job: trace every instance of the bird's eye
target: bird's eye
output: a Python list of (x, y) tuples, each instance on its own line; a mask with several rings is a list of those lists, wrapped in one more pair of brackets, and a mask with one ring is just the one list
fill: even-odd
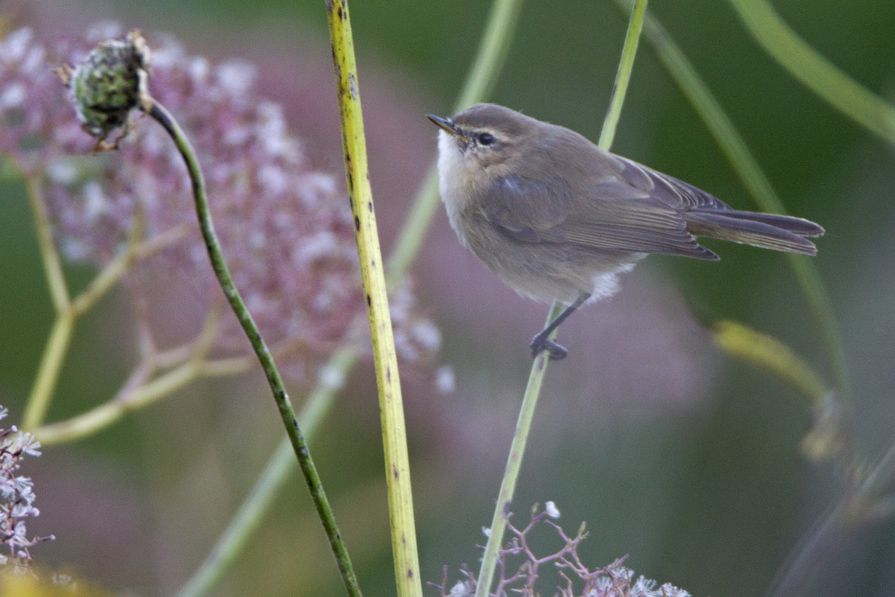
[(479, 144), (485, 146), (492, 145), (496, 140), (492, 134), (486, 132), (481, 134), (477, 135), (477, 140)]

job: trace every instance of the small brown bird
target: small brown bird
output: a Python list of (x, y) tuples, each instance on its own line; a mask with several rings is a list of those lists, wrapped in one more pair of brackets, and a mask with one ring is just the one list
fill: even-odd
[(779, 251), (815, 255), (817, 247), (805, 237), (821, 236), (825, 229), (813, 222), (797, 217), (736, 210), (710, 194), (687, 183), (601, 149), (580, 134), (564, 127), (546, 123), (497, 104), (477, 104), (450, 118), (426, 115), (438, 128), (440, 191), (451, 225), (461, 241), (512, 288), (521, 294), (543, 302), (562, 301), (567, 308), (534, 337), (530, 344), (533, 356), (546, 349), (554, 360), (565, 357), (568, 351), (548, 337), (581, 304), (613, 294), (617, 289), (616, 274), (627, 271), (650, 252), (718, 261), (718, 255), (697, 243), (697, 236), (726, 240)]

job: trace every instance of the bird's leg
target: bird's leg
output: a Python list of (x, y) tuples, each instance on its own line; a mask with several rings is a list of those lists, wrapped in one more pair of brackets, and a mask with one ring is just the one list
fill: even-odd
[(544, 329), (534, 336), (529, 346), (532, 352), (532, 357), (537, 357), (542, 350), (547, 350), (551, 359), (556, 360), (564, 358), (568, 353), (567, 349), (549, 338), (552, 332), (579, 307), (591, 297), (590, 293), (581, 293), (574, 302), (569, 305), (556, 317), (545, 326)]

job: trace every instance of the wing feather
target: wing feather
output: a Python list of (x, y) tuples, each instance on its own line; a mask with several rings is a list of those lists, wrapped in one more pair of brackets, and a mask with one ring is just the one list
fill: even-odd
[[(718, 259), (717, 255), (701, 246), (686, 228), (687, 224), (680, 212), (652, 195), (647, 188), (646, 178), (640, 180), (640, 188), (615, 177), (606, 177), (576, 193), (564, 179), (557, 177), (544, 182), (512, 176), (499, 179), (488, 189), (486, 199), (481, 203), (483, 215), (506, 236), (520, 243), (570, 243), (582, 248), (608, 252), (665, 253), (712, 260)], [(586, 195), (588, 200), (582, 201), (577, 195)]]

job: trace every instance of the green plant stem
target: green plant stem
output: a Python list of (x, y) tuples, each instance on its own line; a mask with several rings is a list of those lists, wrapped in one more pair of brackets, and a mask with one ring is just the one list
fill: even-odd
[[(495, 0), (492, 5), (479, 46), (453, 110), (457, 112), (490, 96), (506, 58), (521, 10), (522, 0)], [(426, 173), (408, 217), (396, 242), (387, 267), (387, 282), (391, 288), (403, 277), (418, 253), (438, 206), (438, 178), (436, 164), (432, 163)]]
[[(654, 16), (650, 15), (646, 18), (644, 33), (646, 38), (653, 46), (660, 60), (697, 113), (703, 120), (759, 208), (765, 211), (781, 213), (786, 211), (782, 202), (743, 139), (712, 93), (683, 53)], [(847, 363), (831, 301), (814, 263), (808, 259), (797, 255), (787, 254), (786, 259), (794, 273), (811, 312), (821, 330), (838, 394), (847, 403), (851, 394)], [(617, 0), (618, 6), (626, 8), (622, 0)]]
[[(177, 390), (200, 378), (210, 376), (208, 369), (215, 363), (198, 360), (190, 360), (170, 370), (128, 394), (125, 398), (110, 400), (90, 410), (68, 419), (36, 428), (33, 432), (36, 438), (45, 446), (68, 442), (88, 437), (120, 420), (129, 413), (170, 396)], [(244, 369), (229, 368), (227, 373), (233, 373)]]
[(128, 236), (127, 247), (117, 255), (71, 302), (71, 310), (75, 318), (83, 315), (92, 309), (101, 298), (105, 296), (124, 275), (141, 252), (141, 246), (140, 241), (143, 237), (145, 221), (142, 212), (138, 210)]
[(75, 298), (71, 300), (62, 267), (60, 257), (52, 237), (52, 228), (44, 201), (40, 179), (32, 175), (26, 175), (25, 180), (30, 207), (33, 215), (38, 244), (56, 316), (45, 346), (30, 395), (25, 407), (22, 425), (24, 429), (33, 430), (43, 422), (50, 405), (68, 350), (77, 319), (95, 305), (121, 277), (133, 261), (143, 229), (142, 218), (138, 218), (129, 236), (127, 248), (99, 273), (95, 279)]
[[(488, 597), (496, 568), (508, 518), (511, 513), (512, 502), (535, 411), (549, 360), (548, 352), (544, 351), (535, 357), (529, 376), (516, 424), (507, 461), (490, 527), (476, 586), (476, 597)], [(550, 322), (563, 311), (562, 303), (554, 303), (545, 322)], [(549, 339), (554, 339), (557, 334), (555, 330)]]
[(23, 429), (33, 431), (45, 418), (67, 354), (74, 328), (76, 316), (69, 310), (57, 314), (48, 337), (38, 368), (34, 383), (25, 408), (22, 421)]
[(144, 230), (142, 214), (138, 213), (128, 236), (127, 246), (107, 265), (96, 276), (79, 294), (71, 299), (62, 267), (60, 257), (53, 241), (51, 224), (45, 206), (40, 177), (24, 173), (28, 198), (32, 213), (40, 252), (55, 313), (55, 320), (52, 326), (34, 379), (34, 383), (24, 410), (22, 427), (35, 432), (42, 425), (51, 402), (70, 344), (77, 320), (95, 306), (125, 274), (136, 259), (148, 257), (182, 237), (185, 228), (175, 228), (153, 240), (141, 243)]
[[(525, 391), (497, 501), (479, 574), (477, 578), (476, 597), (487, 597), (491, 587), (504, 534), (532, 421), (549, 360), (543, 352), (534, 359)], [(599, 146), (607, 151), (611, 146), (627, 90), (647, 7), (648, 0), (634, 0), (610, 102), (599, 139)], [(555, 301), (546, 320), (551, 321), (562, 311), (563, 305)], [(551, 339), (557, 335), (555, 331)]]
[(422, 595), (413, 506), (409, 459), (400, 380), (374, 206), (369, 180), (362, 105), (348, 4), (348, 0), (329, 0), (326, 5), (334, 68), (336, 74), (347, 187), (353, 216), (363, 291), (366, 299), (379, 401), (391, 538), (397, 594), (401, 597)]
[(69, 294), (62, 267), (60, 257), (53, 240), (51, 223), (45, 206), (41, 180), (36, 175), (26, 175), (25, 179), (27, 195), (34, 220), (34, 224), (40, 253), (53, 305), (57, 313), (63, 312), (69, 307), (70, 301)]
[(170, 135), (183, 159), (190, 176), (200, 227), (214, 272), (229, 303), (255, 351), (269, 384), (288, 436), (303, 473), (311, 496), (328, 538), (347, 591), (351, 595), (361, 595), (348, 553), (336, 524), (334, 515), (327, 499), (309, 448), (296, 419), (292, 405), (274, 360), (253, 319), (245, 305), (226, 265), (214, 227), (206, 195), (204, 179), (194, 151), (187, 137), (169, 112), (159, 102), (153, 101), (149, 113)]
[(23, 429), (31, 430), (41, 424), (46, 414), (67, 352), (75, 322), (75, 317), (70, 311), (70, 298), (59, 255), (53, 242), (52, 229), (43, 198), (41, 180), (35, 176), (25, 176), (26, 190), (33, 218), (38, 245), (48, 286), (56, 317), (47, 340), (35, 378), (34, 384), (25, 407), (22, 422)]
[[(187, 597), (206, 595), (245, 546), (269, 509), (274, 497), (282, 488), (293, 470), (291, 453), (281, 445), (275, 451), (254, 487), (219, 538), (206, 560), (184, 586), (181, 595)], [(492, 6), (475, 61), (470, 69), (456, 104), (457, 109), (485, 99), (495, 83), (514, 32), (522, 0), (496, 0)], [(386, 264), (387, 285), (391, 292), (399, 287), (418, 253), (438, 206), (437, 174), (433, 163), (424, 178)], [(338, 392), (357, 360), (358, 352), (355, 340), (349, 340), (332, 355), (323, 369), (337, 384), (323, 380), (316, 385), (299, 417), (309, 441), (313, 438), (319, 423), (329, 412)]]
[[(244, 549), (249, 539), (260, 524), (272, 505), (274, 498), (285, 484), (293, 470), (294, 458), (292, 448), (287, 438), (280, 443), (254, 486), (202, 564), (178, 593), (178, 597), (197, 597), (207, 594), (219, 579), (223, 571), (230, 566)], [(334, 352), (326, 368), (328, 379), (319, 381), (298, 416), (306, 432), (305, 436), (308, 441), (313, 440), (322, 420), (328, 413), (334, 402), (333, 397), (343, 388), (345, 377), (338, 372), (349, 370), (357, 361), (360, 352), (352, 344)]]
[(619, 65), (613, 85), (609, 107), (601, 131), (598, 142), (599, 147), (607, 151), (612, 147), (629, 83), (638, 47), (648, 2), (635, 1), (630, 17)]
[(895, 107), (869, 91), (821, 55), (785, 23), (767, 0), (728, 0), (732, 7), (755, 40), (792, 76), (824, 100), (857, 123), (890, 143), (895, 143)]

